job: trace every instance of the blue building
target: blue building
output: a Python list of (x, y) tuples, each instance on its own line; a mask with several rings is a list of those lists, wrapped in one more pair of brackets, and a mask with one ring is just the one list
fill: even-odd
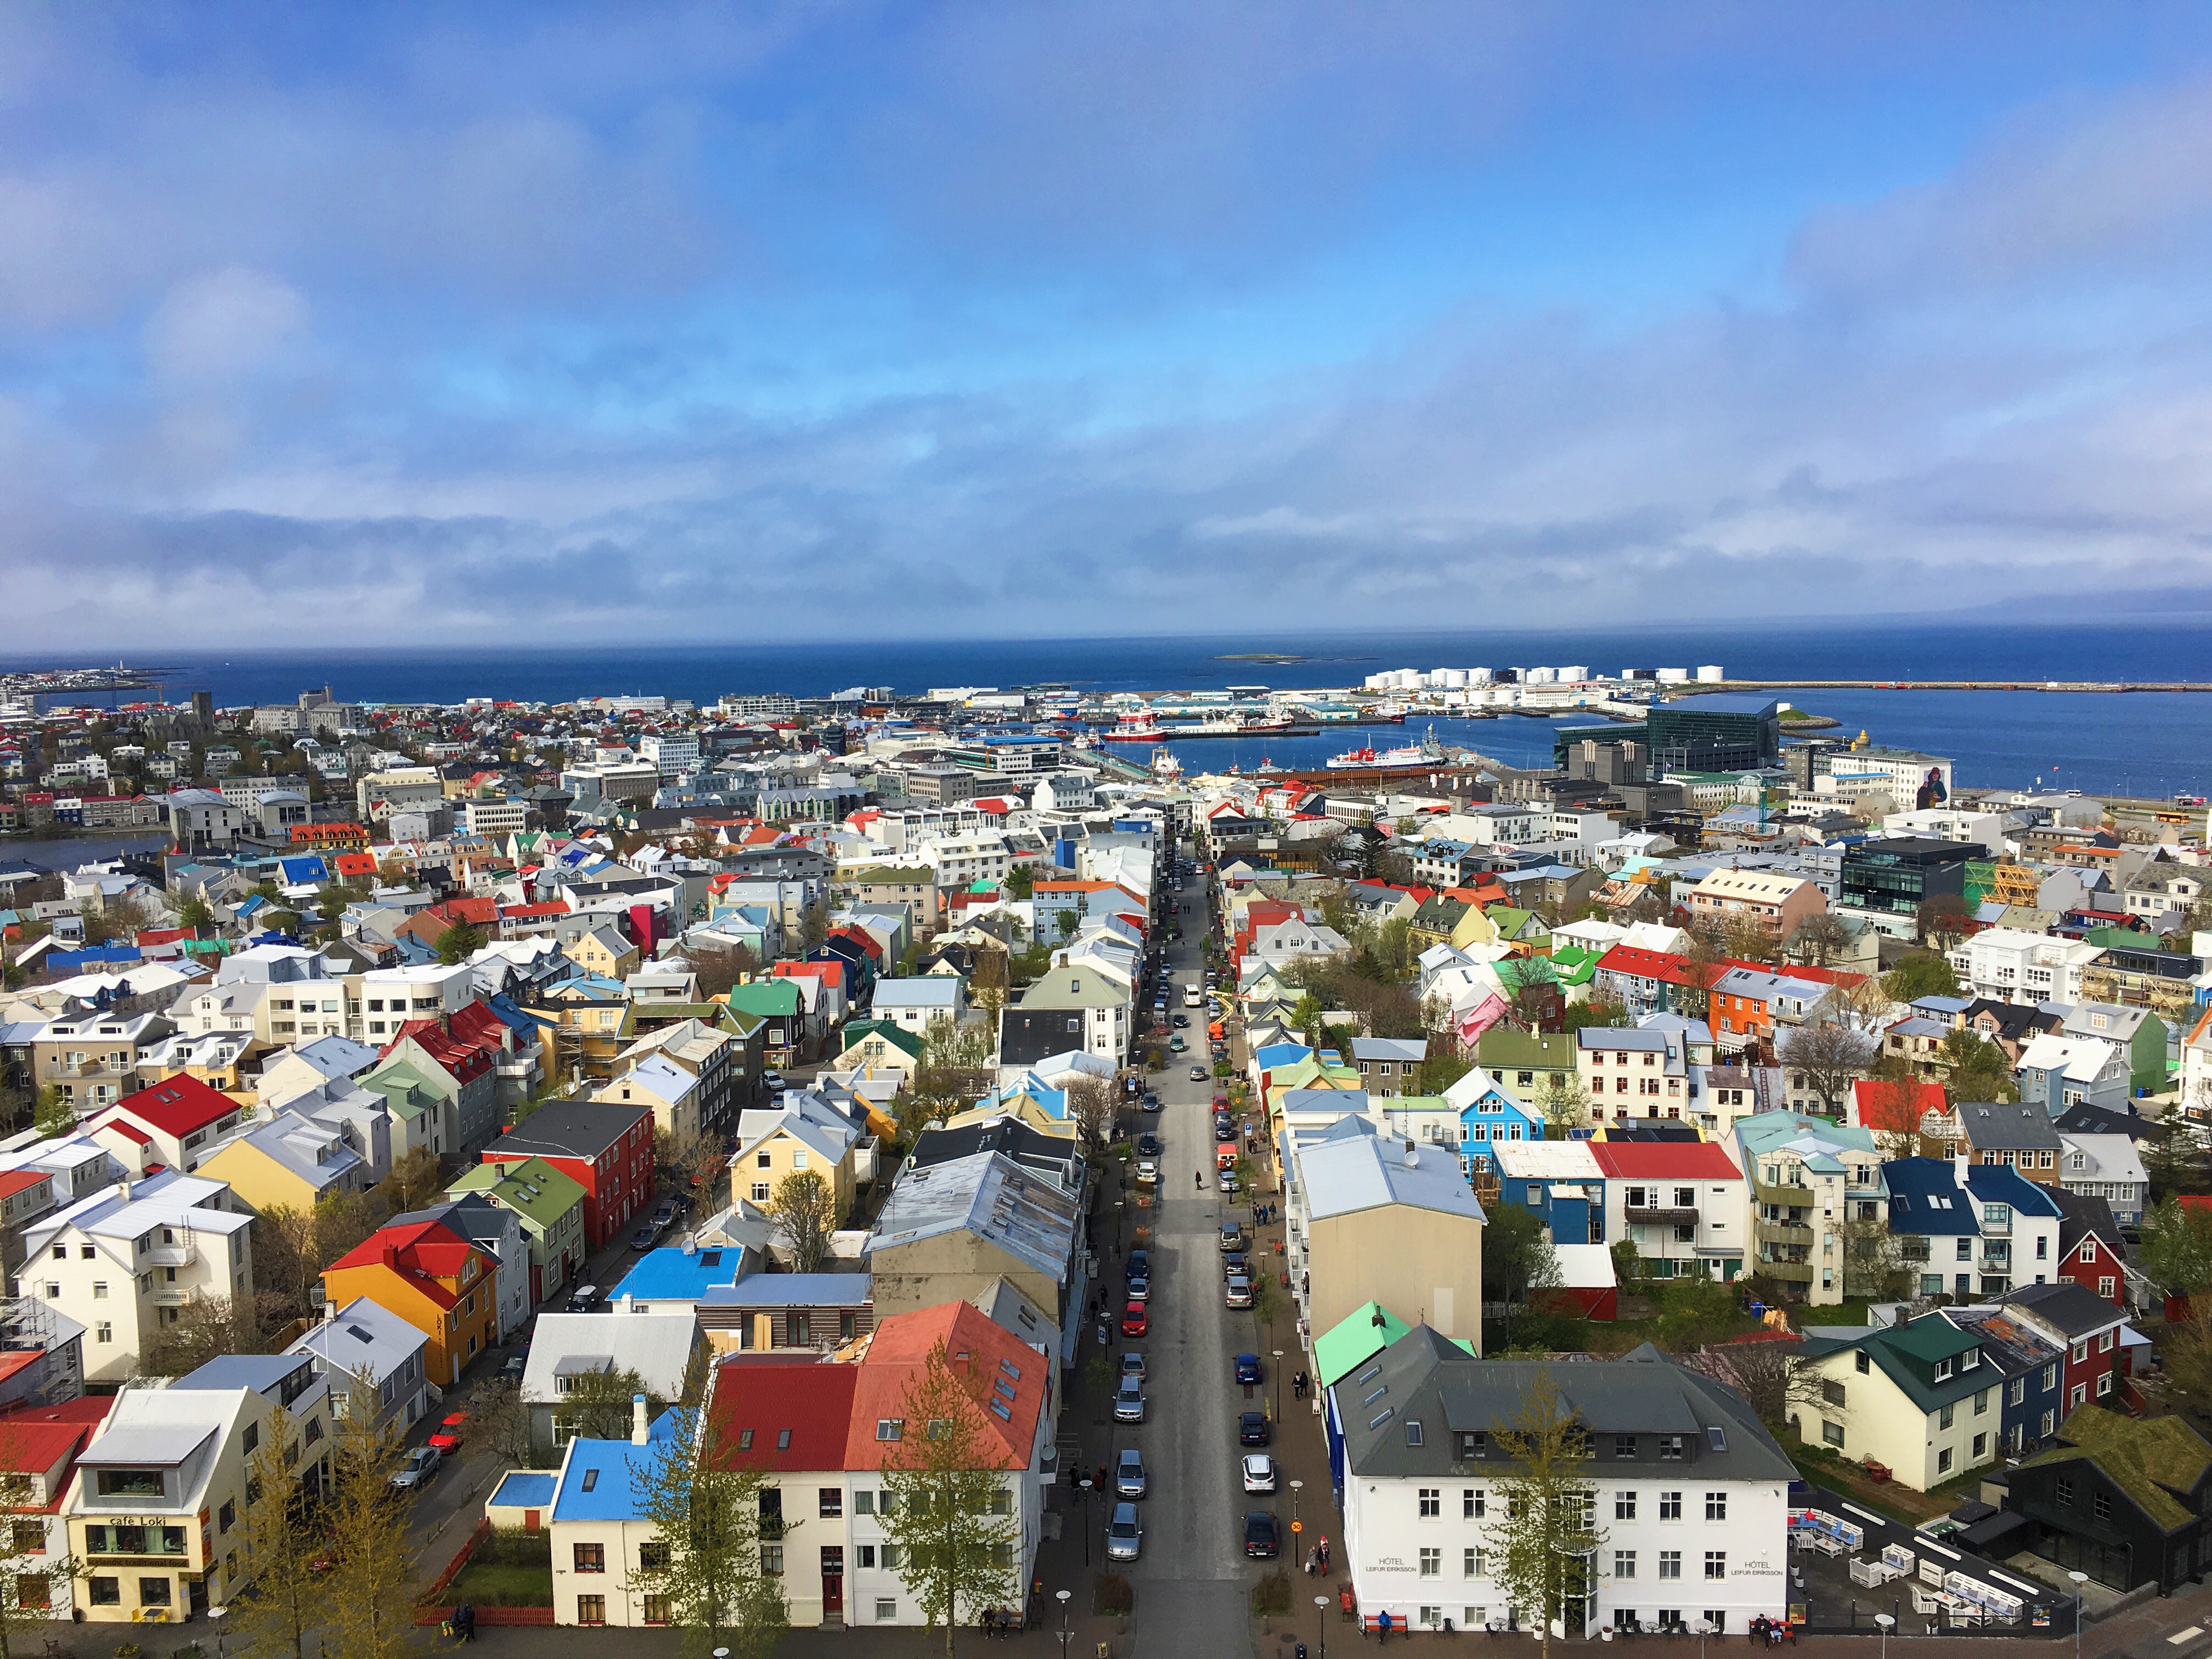
[(1507, 1093), (1485, 1069), (1475, 1066), (1447, 1088), (1443, 1098), (1457, 1112), (1462, 1170), (1471, 1177), (1494, 1170), (1498, 1163), (1490, 1148), (1496, 1144), (1543, 1140), (1545, 1126), (1540, 1115)]

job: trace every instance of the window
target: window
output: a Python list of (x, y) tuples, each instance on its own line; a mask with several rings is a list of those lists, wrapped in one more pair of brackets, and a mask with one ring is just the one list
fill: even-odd
[(2008, 1404), (2017, 1406), (2023, 1402), (2025, 1393), (2025, 1378), (2016, 1377), (2009, 1382), (2008, 1392)]
[(2113, 1391), (2113, 1376), (2108, 1372), (2101, 1375), (2097, 1378), (2096, 1395), (2100, 1399), (2103, 1399)]
[(1439, 1577), (1441, 1570), (1441, 1549), (1431, 1547), (1422, 1547), (1419, 1553), (1419, 1576), (1424, 1578)]
[(1477, 1547), (1468, 1547), (1462, 1550), (1462, 1577), (1468, 1578), (1481, 1578), (1486, 1575), (1486, 1560), (1485, 1552)]
[(818, 1488), (818, 1515), (820, 1518), (842, 1518), (842, 1490), (836, 1487)]
[(2087, 1394), (2087, 1383), (2077, 1383), (2071, 1388), (2069, 1394), (2069, 1407), (2077, 1407), (2086, 1403)]
[(1824, 1378), (1821, 1382), (1821, 1397), (1823, 1403), (1841, 1408), (1846, 1407), (1846, 1389), (1843, 1383)]
[(2045, 1367), (2042, 1374), (2040, 1387), (2042, 1390), (2047, 1391), (2057, 1387), (2058, 1379), (2058, 1368), (2056, 1362)]
[(120, 1605), (119, 1579), (113, 1576), (104, 1577), (94, 1577), (90, 1579), (90, 1602), (94, 1605)]
[(1679, 1580), (1681, 1576), (1681, 1551), (1662, 1551), (1658, 1554), (1658, 1576), (1661, 1580)]
[(2073, 1343), (2069, 1358), (2075, 1363), (2081, 1363), (2087, 1360), (2088, 1351), (2088, 1341), (2085, 1339)]
[(641, 1545), (639, 1552), (639, 1564), (641, 1570), (647, 1571), (664, 1571), (669, 1564), (668, 1547), (663, 1542), (647, 1542)]
[(97, 1343), (103, 1344), (112, 1343), (113, 1339), (112, 1322), (101, 1321), (95, 1323), (95, 1339)]
[(1954, 1458), (1954, 1452), (1948, 1448), (1939, 1450), (1937, 1466), (1939, 1473), (1948, 1472), (1951, 1467)]
[(1863, 1350), (1855, 1353), (1856, 1370), (1861, 1375), (1869, 1374), (1871, 1369), (1870, 1358)]
[(1479, 1519), (1485, 1516), (1486, 1508), (1486, 1493), (1483, 1489), (1470, 1488), (1462, 1490), (1462, 1519)]
[(1684, 1452), (1684, 1436), (1678, 1434), (1659, 1436), (1660, 1461), (1680, 1461)]
[(580, 1626), (604, 1626), (605, 1622), (605, 1605), (604, 1595), (581, 1595), (577, 1597), (577, 1623)]
[(2111, 1352), (2116, 1342), (2116, 1332), (2108, 1330), (2100, 1336), (2098, 1341), (2098, 1352)]
[(898, 1605), (895, 1597), (876, 1597), (874, 1601), (874, 1618), (877, 1622), (893, 1622), (896, 1620)]
[(98, 1490), (100, 1496), (140, 1496), (161, 1497), (164, 1492), (162, 1473), (160, 1469), (107, 1468), (98, 1471)]
[(1972, 1455), (1978, 1461), (1985, 1455), (1988, 1437), (1985, 1432), (1975, 1436), (1972, 1442)]
[(771, 1199), (771, 1190), (769, 1183), (763, 1182), (751, 1183), (751, 1195), (753, 1202), (763, 1204), (769, 1202)]
[(2093, 1264), (2096, 1258), (2097, 1246), (2095, 1240), (2092, 1239), (2084, 1242), (2080, 1248), (2076, 1259), (2082, 1264)]
[(1705, 1556), (1705, 1578), (1709, 1581), (1725, 1580), (1727, 1577), (1726, 1555), (1725, 1551), (1706, 1551)]
[(1678, 1521), (1681, 1519), (1682, 1493), (1678, 1492), (1663, 1492), (1659, 1494), (1659, 1519), (1662, 1521)]
[(642, 1620), (648, 1626), (664, 1626), (670, 1623), (670, 1600), (665, 1595), (647, 1594), (642, 1598)]
[(576, 1572), (598, 1574), (605, 1572), (604, 1544), (578, 1542), (574, 1545), (574, 1569)]
[(1727, 1492), (1710, 1492), (1705, 1494), (1705, 1517), (1707, 1522), (1724, 1522), (1727, 1518)]
[(2060, 1477), (2054, 1481), (2054, 1498), (2058, 1504), (2070, 1508), (2074, 1506), (2075, 1499), (2074, 1487), (2070, 1478)]
[(1990, 1390), (1984, 1389), (1975, 1395), (1973, 1405), (1973, 1414), (1978, 1416), (1986, 1414), (1988, 1407)]
[(217, 1516), (220, 1533), (226, 1534), (232, 1528), (235, 1520), (235, 1501), (228, 1499), (221, 1506)]
[(1636, 1552), (1632, 1549), (1616, 1549), (1613, 1553), (1613, 1576), (1616, 1580), (1633, 1580), (1636, 1576)]
[(1947, 1404), (1940, 1408), (1938, 1429), (1949, 1429), (1954, 1421), (1955, 1406)]
[(1431, 1488), (1419, 1488), (1418, 1492), (1419, 1516), (1422, 1518), (1436, 1518), (1440, 1516), (1440, 1489)]
[(761, 1547), (762, 1571), (764, 1575), (781, 1577), (784, 1571), (784, 1547), (779, 1544), (765, 1544)]
[(2092, 1505), (2094, 1516), (2099, 1522), (2109, 1522), (2112, 1514), (2112, 1506), (2110, 1495), (2103, 1492), (2093, 1492)]
[(1822, 1420), (1822, 1438), (1825, 1444), (1838, 1448), (1843, 1447), (1845, 1441), (1845, 1431), (1843, 1425), (1826, 1419)]
[(138, 1580), (140, 1604), (143, 1607), (169, 1607), (172, 1603), (173, 1585), (170, 1578), (164, 1577), (143, 1577)]
[(1625, 1490), (1615, 1492), (1615, 1518), (1619, 1521), (1634, 1521), (1637, 1516), (1637, 1493), (1632, 1490)]

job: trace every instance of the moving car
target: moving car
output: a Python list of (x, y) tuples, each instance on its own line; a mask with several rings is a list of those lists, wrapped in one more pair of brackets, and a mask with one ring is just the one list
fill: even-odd
[(1265, 1446), (1271, 1443), (1271, 1428), (1264, 1412), (1249, 1411), (1239, 1413), (1239, 1443), (1247, 1446)]
[(1127, 1306), (1121, 1320), (1121, 1333), (1126, 1337), (1143, 1337), (1147, 1334), (1148, 1323), (1146, 1310), (1143, 1304), (1132, 1303)]
[(1255, 1353), (1246, 1352), (1236, 1355), (1233, 1363), (1234, 1380), (1240, 1384), (1255, 1384), (1262, 1381), (1260, 1358)]
[(1266, 1511), (1251, 1511), (1247, 1513), (1244, 1522), (1244, 1547), (1247, 1558), (1273, 1559), (1279, 1553), (1279, 1542), (1277, 1522), (1273, 1513)]
[(1247, 1493), (1273, 1493), (1278, 1490), (1279, 1474), (1277, 1465), (1270, 1455), (1263, 1453), (1249, 1453), (1241, 1458), (1242, 1489)]
[(1139, 1559), (1141, 1549), (1142, 1529), (1136, 1504), (1121, 1501), (1115, 1506), (1109, 1523), (1107, 1538), (1107, 1556), (1109, 1560), (1133, 1561)]
[(1127, 1300), (1133, 1304), (1149, 1304), (1149, 1279), (1144, 1277), (1135, 1277), (1127, 1281)]
[(1139, 1351), (1127, 1350), (1121, 1354), (1120, 1373), (1123, 1379), (1134, 1378), (1141, 1381), (1146, 1375), (1146, 1356)]
[(1163, 1146), (1158, 1136), (1152, 1131), (1145, 1131), (1139, 1135), (1137, 1142), (1137, 1152), (1141, 1158), (1157, 1158), (1162, 1152)]
[(1188, 1079), (1192, 1081), (1203, 1081), (1209, 1074), (1206, 1067), (1200, 1065), (1194, 1065), (1189, 1068)]
[(584, 1285), (576, 1288), (568, 1299), (566, 1310), (571, 1313), (591, 1312), (599, 1304), (600, 1294), (595, 1285)]
[(458, 1411), (444, 1416), (437, 1431), (429, 1437), (427, 1444), (442, 1455), (456, 1452), (461, 1442), (470, 1414), (464, 1411)]
[(763, 1073), (762, 1082), (764, 1088), (772, 1092), (781, 1092), (787, 1086), (783, 1074), (779, 1071), (771, 1069)]
[(1188, 1017), (1180, 1012), (1173, 1016), (1172, 1024), (1173, 1027), (1177, 1030), (1188, 1029), (1190, 1024)]
[(1178, 1054), (1187, 1052), (1188, 1042), (1179, 1032), (1170, 1037), (1168, 1046), (1170, 1052)]
[(410, 1490), (433, 1476), (442, 1461), (441, 1453), (430, 1446), (425, 1445), (410, 1449), (405, 1455), (398, 1470), (391, 1476), (389, 1484), (395, 1490)]
[(1115, 1480), (1116, 1496), (1124, 1498), (1141, 1498), (1146, 1495), (1147, 1474), (1139, 1452), (1132, 1447), (1120, 1451), (1116, 1464)]
[(1125, 1379), (1116, 1391), (1114, 1400), (1114, 1418), (1116, 1422), (1134, 1424), (1143, 1422), (1146, 1415), (1146, 1399), (1139, 1383), (1133, 1379)]
[(1162, 1109), (1157, 1092), (1147, 1091), (1143, 1097), (1141, 1105), (1142, 1110), (1148, 1113), (1158, 1113)]

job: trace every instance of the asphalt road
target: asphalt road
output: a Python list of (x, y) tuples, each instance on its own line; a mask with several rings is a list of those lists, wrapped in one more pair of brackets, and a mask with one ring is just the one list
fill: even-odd
[[(1159, 1204), (1153, 1212), (1150, 1335), (1121, 1346), (1141, 1347), (1148, 1356), (1148, 1420), (1141, 1427), (1117, 1429), (1114, 1446), (1138, 1445), (1150, 1469), (1152, 1490), (1141, 1506), (1146, 1533), (1142, 1557), (1127, 1572), (1136, 1589), (1136, 1631), (1175, 1644), (1175, 1651), (1228, 1656), (1249, 1650), (1249, 1585), (1262, 1569), (1243, 1554), (1243, 1516), (1247, 1506), (1274, 1508), (1273, 1500), (1242, 1494), (1236, 1424), (1240, 1411), (1265, 1407), (1260, 1389), (1250, 1401), (1232, 1380), (1232, 1355), (1261, 1346), (1249, 1314), (1225, 1308), (1218, 1229), (1224, 1218), (1249, 1219), (1249, 1209), (1231, 1206), (1216, 1193), (1210, 1106), (1214, 1083), (1188, 1080), (1188, 1064), (1206, 1055), (1205, 1018), (1190, 1010), (1193, 1056), (1179, 1056), (1156, 1084), (1164, 1107), (1154, 1122), (1163, 1141)], [(1183, 986), (1203, 981), (1201, 892), (1194, 878), (1182, 896), (1194, 905), (1183, 943), (1170, 948), (1173, 1012), (1180, 1010)]]

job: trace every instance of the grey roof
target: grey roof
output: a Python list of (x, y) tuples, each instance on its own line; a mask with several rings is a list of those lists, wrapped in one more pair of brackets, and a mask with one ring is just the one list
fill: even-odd
[(1401, 1060), (1419, 1061), (1425, 1057), (1426, 1042), (1425, 1038), (1404, 1039), (1359, 1036), (1353, 1039), (1351, 1046), (1354, 1059), (1368, 1060)]
[(879, 981), (872, 992), (872, 1006), (880, 1008), (889, 1006), (938, 1007), (949, 1010), (954, 1006), (963, 982), (953, 975), (929, 975)]
[[(1344, 1431), (1346, 1466), (1360, 1476), (1401, 1477), (1468, 1472), (1475, 1465), (1460, 1462), (1455, 1436), (1512, 1424), (1530, 1382), (1547, 1375), (1584, 1430), (1593, 1435), (1682, 1435), (1690, 1456), (1667, 1467), (1688, 1477), (1785, 1481), (1796, 1478), (1794, 1468), (1741, 1397), (1727, 1386), (1688, 1370), (1648, 1344), (1616, 1361), (1491, 1361), (1480, 1359), (1423, 1324), (1334, 1386)], [(1425, 1425), (1420, 1444), (1409, 1446), (1404, 1425), (1410, 1421)], [(1659, 1467), (1655, 1443), (1647, 1448), (1654, 1471)], [(1493, 1462), (1501, 1474), (1512, 1466), (1501, 1456)]]
[(2034, 1103), (1962, 1103), (1954, 1108), (1963, 1135), (1976, 1148), (2040, 1149), (2058, 1150), (2062, 1143), (2045, 1109)]
[(866, 1306), (872, 1300), (872, 1278), (868, 1273), (753, 1273), (729, 1285), (709, 1287), (701, 1297), (702, 1305), (762, 1307)]
[(1675, 1047), (1680, 1033), (1656, 1028), (1589, 1027), (1579, 1027), (1575, 1034), (1577, 1048), (1668, 1053)]
[(537, 1319), (520, 1391), (526, 1403), (545, 1404), (555, 1401), (554, 1376), (599, 1367), (588, 1364), (578, 1368), (573, 1362), (607, 1357), (635, 1371), (648, 1392), (663, 1401), (673, 1401), (680, 1395), (699, 1330), (696, 1315), (688, 1309), (678, 1312), (540, 1313)]
[(427, 1336), (412, 1324), (363, 1296), (345, 1305), (292, 1343), (286, 1352), (310, 1354), (332, 1371), (363, 1376), (369, 1384), (380, 1384), (428, 1341)]
[(2119, 1318), (2119, 1309), (2076, 1281), (2061, 1279), (2051, 1283), (2020, 1286), (1999, 1297), (2000, 1305), (2018, 1307), (2050, 1324), (2071, 1339), (2105, 1328)]
[(983, 1152), (932, 1166), (902, 1170), (878, 1218), (870, 1249), (874, 1253), (963, 1229), (994, 1243), (1057, 1282), (1065, 1283), (1070, 1270), (1078, 1227), (1075, 1198), (995, 1152)]
[(1317, 1219), (1396, 1204), (1482, 1220), (1482, 1210), (1460, 1168), (1457, 1155), (1437, 1146), (1364, 1135), (1320, 1141), (1303, 1148), (1297, 1158), (1310, 1217)]

